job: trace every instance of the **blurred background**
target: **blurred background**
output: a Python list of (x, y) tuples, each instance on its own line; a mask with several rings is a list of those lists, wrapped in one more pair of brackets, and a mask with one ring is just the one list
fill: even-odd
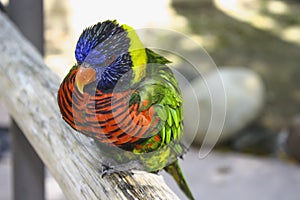
[[(113, 0), (107, 1), (97, 0), (74, 1), (44, 0), (45, 30), (45, 63), (63, 78), (75, 62), (74, 51), (77, 40), (83, 29), (98, 22), (108, 19), (116, 19), (121, 23), (125, 23), (137, 29), (148, 28), (173, 30), (183, 34), (203, 48), (196, 49), (184, 44), (186, 39), (179, 40), (170, 36), (159, 41), (168, 49), (177, 48), (194, 58), (198, 58), (206, 54), (196, 68), (202, 73), (197, 75), (193, 70), (185, 67), (183, 61), (175, 62), (174, 67), (184, 74), (191, 84), (195, 91), (201, 116), (197, 119), (193, 118), (191, 106), (186, 105), (186, 135), (193, 143), (188, 154), (181, 163), (197, 199), (265, 199), (300, 199), (300, 169), (298, 163), (300, 159), (300, 45), (300, 2), (295, 0), (150, 0)], [(226, 114), (223, 131), (213, 151), (206, 158), (199, 159), (199, 150), (206, 134), (208, 143), (214, 144), (214, 134), (219, 132), (207, 131), (211, 112), (207, 107), (220, 105), (218, 103), (211, 105), (210, 97), (205, 90), (206, 84), (214, 84), (218, 77), (222, 78), (226, 96)], [(10, 140), (8, 133), (9, 118), (4, 105), (0, 103), (0, 200), (11, 199)], [(64, 199), (63, 194), (49, 174), (47, 180), (47, 199)], [(165, 173), (166, 180), (181, 198), (185, 198)], [(197, 123), (196, 137), (189, 128)], [(216, 120), (212, 125), (223, 122)], [(2, 0), (5, 6), (10, 2)], [(188, 93), (184, 98), (189, 99)]]

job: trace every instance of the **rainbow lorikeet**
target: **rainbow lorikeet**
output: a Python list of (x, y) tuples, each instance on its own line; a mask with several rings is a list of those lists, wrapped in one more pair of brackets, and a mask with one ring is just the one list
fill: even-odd
[(99, 147), (107, 157), (107, 163), (103, 163), (104, 168), (103, 173), (105, 174), (117, 171), (125, 171), (133, 169), (137, 169), (154, 172), (164, 169), (173, 176), (179, 186), (190, 199), (194, 199), (180, 168), (177, 159), (183, 155), (185, 148), (182, 142), (183, 124), (182, 98), (179, 86), (172, 72), (167, 66), (170, 61), (151, 50), (144, 47), (134, 29), (126, 25), (120, 25), (115, 21), (108, 20), (94, 25), (85, 29), (78, 40), (75, 52), (77, 62), (71, 69), (61, 84), (58, 93), (58, 102), (63, 119), (74, 129), (90, 137), (94, 138)]

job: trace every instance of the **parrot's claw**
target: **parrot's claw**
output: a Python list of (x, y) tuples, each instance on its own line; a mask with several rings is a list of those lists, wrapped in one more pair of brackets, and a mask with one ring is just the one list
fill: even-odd
[(107, 175), (110, 175), (116, 171), (111, 167), (106, 165), (102, 165), (101, 174), (101, 178), (102, 178)]
[(134, 175), (135, 174), (131, 171), (123, 172), (125, 171), (120, 171), (116, 169), (113, 167), (106, 165), (102, 165), (101, 174), (101, 178), (102, 178), (107, 175), (109, 176), (110, 175), (114, 173), (118, 174), (119, 176), (123, 175), (127, 173), (130, 173), (130, 175)]
[(150, 173), (157, 174), (161, 171), (158, 170), (157, 171), (153, 171)]

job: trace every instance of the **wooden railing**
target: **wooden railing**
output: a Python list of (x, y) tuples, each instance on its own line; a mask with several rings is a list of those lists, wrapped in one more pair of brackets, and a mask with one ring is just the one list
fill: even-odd
[[(138, 171), (133, 172), (135, 173), (114, 174), (101, 178), (100, 173), (102, 156), (100, 152), (90, 139), (72, 130), (61, 118), (57, 104), (56, 99), (57, 92), (61, 78), (44, 64), (43, 58), (38, 52), (20, 33), (15, 26), (6, 15), (0, 12), (0, 88), (1, 100), (3, 100), (11, 116), (20, 128), (12, 131), (15, 132), (22, 132), (26, 137), (40, 158), (59, 184), (66, 197), (73, 200), (114, 199), (179, 199), (168, 187), (164, 182), (161, 176), (149, 173)], [(17, 191), (22, 195), (30, 191)], [(18, 176), (26, 175), (19, 172)], [(22, 168), (21, 162), (18, 167)], [(25, 163), (27, 159), (23, 159)]]

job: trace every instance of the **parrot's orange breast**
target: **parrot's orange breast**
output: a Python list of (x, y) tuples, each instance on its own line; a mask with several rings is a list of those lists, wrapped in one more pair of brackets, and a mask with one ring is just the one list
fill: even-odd
[(58, 92), (58, 100), (60, 109), (64, 120), (71, 126), (78, 131), (103, 143), (121, 146), (134, 143), (145, 138), (149, 137), (149, 133), (156, 133), (159, 131), (156, 127), (158, 123), (158, 118), (154, 117), (154, 111), (151, 105), (148, 110), (138, 111), (139, 104), (135, 104), (129, 105), (129, 99), (132, 92), (131, 90), (123, 92), (109, 93), (103, 93), (99, 90), (95, 90), (95, 95), (91, 95), (87, 93), (81, 94), (77, 89), (74, 84), (76, 74), (76, 70), (73, 70), (69, 75), (62, 83)]

